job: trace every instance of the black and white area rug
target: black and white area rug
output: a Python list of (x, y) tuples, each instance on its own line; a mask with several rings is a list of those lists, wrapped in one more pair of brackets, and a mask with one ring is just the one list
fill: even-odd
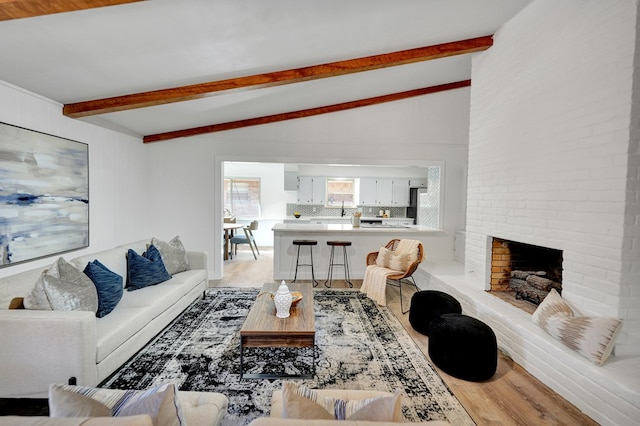
[[(315, 290), (316, 338), (316, 377), (300, 381), (312, 388), (372, 389), (392, 392), (400, 388), (403, 392), (403, 410), (406, 421), (445, 420), (456, 425), (474, 425), (473, 421), (433, 368), (397, 319), (388, 309), (378, 306), (357, 290)], [(168, 382), (177, 384), (180, 390), (220, 392), (229, 397), (229, 409), (223, 425), (245, 425), (255, 418), (269, 415), (272, 391), (281, 389), (282, 380), (239, 380), (239, 331), (259, 291), (251, 288), (218, 288), (206, 290), (206, 297), (197, 300), (143, 349), (100, 385), (107, 388), (142, 389)], [(245, 351), (246, 372), (270, 372), (305, 373), (310, 371), (313, 353), (311, 349), (258, 348)]]

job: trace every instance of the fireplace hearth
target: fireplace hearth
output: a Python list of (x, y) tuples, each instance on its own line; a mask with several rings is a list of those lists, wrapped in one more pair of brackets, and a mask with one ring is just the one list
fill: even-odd
[(563, 258), (561, 250), (538, 246), (494, 237), (492, 242), (490, 291), (510, 293), (517, 299), (527, 301), (535, 305), (539, 305), (553, 288), (560, 293), (562, 292), (562, 262)]

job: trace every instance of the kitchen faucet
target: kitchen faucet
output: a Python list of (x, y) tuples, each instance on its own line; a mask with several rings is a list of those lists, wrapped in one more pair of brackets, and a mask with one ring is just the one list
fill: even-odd
[(344, 207), (344, 201), (342, 201), (341, 217), (344, 217), (346, 215)]

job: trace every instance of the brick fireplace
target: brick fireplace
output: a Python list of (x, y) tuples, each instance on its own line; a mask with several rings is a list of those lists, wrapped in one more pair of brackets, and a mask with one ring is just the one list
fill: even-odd
[(491, 245), (490, 291), (509, 293), (517, 299), (523, 299), (536, 305), (540, 304), (552, 287), (560, 293), (562, 292), (562, 264), (563, 256), (561, 250), (533, 245), (505, 239), (493, 237)]
[[(496, 333), (501, 349), (524, 368), (601, 424), (636, 424), (640, 416), (640, 376), (630, 373), (640, 371), (640, 48), (639, 2), (606, 2), (591, 0), (582, 3), (534, 1), (495, 34), (493, 47), (473, 58), (468, 159), (464, 266), (432, 266), (425, 280), (430, 287), (446, 291), (462, 300), (463, 310), (491, 325)], [(562, 250), (562, 296), (581, 316), (622, 318), (625, 322), (616, 343), (614, 356), (603, 366), (594, 366), (540, 329), (526, 312), (492, 296), (492, 248), (495, 236), (541, 247), (551, 247)], [(593, 45), (606, 54), (593, 56)]]

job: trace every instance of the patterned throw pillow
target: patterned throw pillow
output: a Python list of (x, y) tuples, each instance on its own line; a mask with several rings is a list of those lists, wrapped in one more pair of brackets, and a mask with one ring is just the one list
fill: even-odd
[(376, 265), (397, 271), (405, 272), (411, 264), (417, 260), (417, 252), (411, 252), (399, 253), (396, 251), (390, 250), (385, 247), (381, 246), (376, 259)]
[(283, 417), (301, 419), (322, 419), (353, 420), (391, 422), (403, 422), (403, 417), (401, 407), (401, 394), (398, 390), (391, 396), (382, 396), (358, 400), (344, 400), (321, 396), (316, 392), (303, 385), (298, 385), (293, 382), (285, 381), (283, 385)]
[(168, 242), (161, 241), (154, 237), (151, 241), (151, 245), (155, 246), (160, 253), (164, 264), (169, 274), (173, 275), (180, 272), (190, 270), (190, 266), (188, 260), (185, 249), (178, 235)]
[(152, 244), (143, 255), (138, 255), (134, 250), (129, 249), (127, 255), (128, 291), (134, 291), (148, 286), (155, 285), (170, 279), (171, 275), (167, 272), (159, 252)]
[(574, 310), (562, 299), (560, 295), (555, 289), (552, 289), (540, 304), (532, 315), (532, 321), (544, 329), (549, 319), (556, 317), (570, 317), (574, 316)]
[[(49, 405), (51, 417), (79, 417), (86, 416), (88, 412), (91, 416), (108, 415), (115, 417), (131, 416), (145, 414), (152, 416), (154, 425), (185, 426), (186, 424), (178, 396), (177, 387), (173, 384), (166, 384), (143, 391), (137, 390), (118, 390), (66, 385), (52, 384), (49, 389)], [(105, 408), (109, 414), (96, 414), (105, 413)]]
[(532, 315), (532, 321), (538, 325), (555, 338), (571, 349), (577, 352), (597, 365), (602, 365), (613, 351), (616, 339), (622, 327), (622, 320), (614, 318), (594, 317), (584, 317), (576, 316), (573, 310), (560, 296), (553, 288)]
[(88, 263), (83, 272), (89, 277), (94, 284), (97, 290), (98, 300), (98, 308), (96, 316), (100, 318), (108, 314), (114, 309), (121, 299), (123, 295), (123, 278), (110, 270), (96, 259)]
[(98, 298), (96, 289), (92, 281), (83, 273), (60, 257), (52, 266), (42, 272), (31, 293), (24, 298), (24, 305), (26, 309), (42, 310), (79, 311), (90, 311), (96, 313), (98, 308)]

